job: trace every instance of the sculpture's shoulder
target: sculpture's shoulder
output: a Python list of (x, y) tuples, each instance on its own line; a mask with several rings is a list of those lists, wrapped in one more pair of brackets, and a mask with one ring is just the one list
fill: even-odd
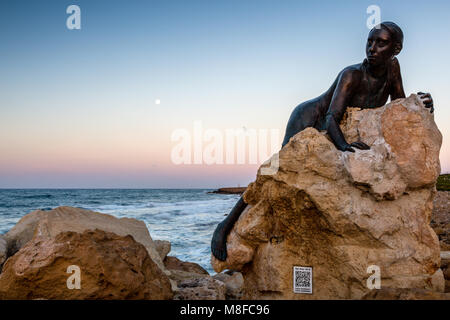
[(341, 72), (342, 77), (354, 79), (352, 80), (359, 80), (361, 79), (363, 75), (362, 64), (360, 63), (358, 64), (356, 64), (345, 67)]
[(361, 81), (363, 77), (363, 73), (361, 64), (356, 64), (345, 67), (341, 72), (340, 72), (338, 77), (340, 82), (344, 85), (352, 86), (353, 87), (357, 87)]

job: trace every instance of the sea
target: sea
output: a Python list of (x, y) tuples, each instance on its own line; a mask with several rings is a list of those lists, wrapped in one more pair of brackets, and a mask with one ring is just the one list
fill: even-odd
[(210, 264), (210, 243), (213, 232), (218, 223), (222, 221), (239, 199), (240, 195), (216, 194), (207, 193), (214, 189), (0, 189), (0, 234), (6, 233), (26, 214), (38, 209), (49, 210), (59, 206), (72, 206), (109, 214), (119, 218), (125, 217), (138, 219), (145, 222), (153, 240), (166, 240), (171, 242), (171, 251), (168, 255), (175, 256), (184, 261), (194, 262), (199, 264), (211, 274), (215, 273)]

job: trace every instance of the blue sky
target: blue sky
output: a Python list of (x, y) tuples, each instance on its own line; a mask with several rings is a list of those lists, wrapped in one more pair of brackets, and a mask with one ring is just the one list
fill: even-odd
[[(301, 1), (129, 1), (71, 0), (43, 1), (2, 0), (0, 4), (0, 32), (2, 40), (0, 68), (0, 146), (3, 152), (0, 162), (0, 187), (217, 187), (225, 185), (244, 185), (254, 180), (258, 165), (173, 166), (170, 162), (171, 132), (178, 128), (191, 129), (194, 121), (200, 119), (207, 128), (276, 128), (283, 132), (291, 111), (298, 103), (317, 96), (327, 89), (341, 69), (364, 59), (364, 47), (368, 32), (366, 7), (373, 4), (381, 7), (381, 19), (395, 21), (405, 33), (404, 49), (399, 56), (406, 94), (421, 91), (430, 91), (435, 101), (437, 123), (445, 139), (440, 153), (443, 172), (450, 172), (450, 97), (448, 75), (450, 71), (449, 53), (450, 5), (448, 1), (322, 1), (308, 3)], [(81, 7), (81, 30), (67, 30), (66, 25), (66, 9), (71, 3)]]

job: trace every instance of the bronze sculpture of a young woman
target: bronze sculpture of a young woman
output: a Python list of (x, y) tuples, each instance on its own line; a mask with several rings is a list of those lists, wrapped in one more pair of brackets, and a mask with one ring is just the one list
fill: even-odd
[[(403, 32), (394, 22), (384, 22), (371, 30), (368, 36), (366, 47), (366, 59), (361, 63), (346, 67), (341, 71), (329, 89), (318, 97), (300, 104), (293, 111), (288, 122), (284, 139), (282, 143), (282, 147), (287, 144), (292, 136), (308, 127), (313, 127), (319, 130), (326, 130), (337, 149), (344, 151), (355, 152), (354, 148), (365, 150), (371, 148), (362, 141), (347, 143), (340, 129), (339, 124), (345, 112), (347, 107), (372, 108), (383, 106), (389, 98), (393, 100), (405, 97), (399, 63), (396, 57), (402, 49), (403, 41)], [(227, 258), (226, 245), (226, 239), (234, 224), (247, 205), (241, 197), (225, 220), (218, 225), (213, 235), (211, 246), (212, 253), (218, 259), (223, 261)], [(418, 92), (425, 105), (433, 113), (433, 101), (430, 94)]]

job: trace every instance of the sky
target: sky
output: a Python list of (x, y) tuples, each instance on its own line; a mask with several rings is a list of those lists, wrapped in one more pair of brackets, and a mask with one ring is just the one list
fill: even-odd
[[(450, 1), (326, 1), (208, 0), (109, 1), (91, 0), (42, 0), (38, 1), (2, 0), (0, 6), (0, 188), (215, 188), (225, 186), (244, 186), (255, 179), (260, 162), (239, 164), (173, 163), (173, 149), (180, 142), (172, 140), (175, 131), (185, 132), (195, 146), (195, 123), (201, 122), (203, 133), (224, 134), (227, 129), (279, 131), (278, 148), (281, 144), (288, 118), (295, 106), (325, 92), (343, 67), (363, 61), (368, 31), (366, 21), (370, 15), (366, 11), (369, 5), (379, 5), (382, 21), (394, 21), (402, 28), (405, 37), (403, 50), (399, 56), (406, 95), (420, 91), (431, 92), (435, 106), (435, 120), (443, 136), (440, 156), (442, 172), (450, 172), (450, 64), (449, 59)], [(81, 21), (80, 29), (68, 29), (66, 23), (71, 14), (65, 11), (71, 5), (79, 5)], [(203, 140), (199, 142), (201, 150), (209, 144)]]

